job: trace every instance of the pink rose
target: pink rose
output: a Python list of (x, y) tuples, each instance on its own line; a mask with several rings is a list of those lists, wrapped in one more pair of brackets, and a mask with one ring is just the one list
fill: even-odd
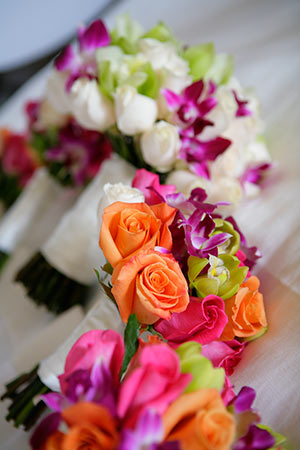
[(141, 351), (137, 353), (137, 359), (134, 358), (133, 364), (126, 376), (119, 393), (118, 406), (118, 414), (121, 419), (124, 419), (127, 427), (133, 427), (141, 413), (148, 409), (152, 409), (161, 415), (167, 409), (168, 405), (176, 399), (184, 390), (191, 380), (191, 374), (182, 374), (180, 371), (180, 361), (178, 355), (169, 347), (165, 344), (154, 344), (152, 345), (146, 345)]
[(223, 367), (225, 371), (226, 375), (232, 375), (235, 367), (241, 359), (241, 354), (245, 347), (246, 343), (241, 343), (235, 339), (230, 341), (224, 342), (219, 341), (217, 342), (212, 342), (207, 345), (204, 345), (202, 349), (202, 354), (209, 359), (210, 359), (214, 367)]
[(136, 174), (132, 182), (132, 187), (137, 188), (142, 191), (145, 197), (145, 202), (149, 205), (157, 204), (165, 201), (166, 195), (175, 193), (176, 189), (175, 185), (160, 185), (159, 176), (144, 169), (140, 169), (136, 171)]
[(223, 299), (214, 295), (209, 295), (203, 299), (199, 299), (195, 297), (190, 297), (190, 301), (186, 310), (181, 313), (173, 313), (170, 320), (161, 320), (155, 324), (155, 329), (166, 339), (174, 343), (179, 343), (189, 341), (196, 341), (202, 344), (206, 344), (215, 340), (220, 337), (228, 320), (226, 313)]
[(64, 393), (67, 388), (67, 381), (72, 372), (81, 369), (87, 370), (92, 369), (96, 361), (101, 361), (105, 362), (112, 375), (115, 384), (118, 385), (120, 372), (124, 355), (124, 345), (122, 336), (113, 330), (92, 330), (85, 333), (75, 342), (67, 356), (65, 363), (64, 372), (59, 378), (62, 393)]

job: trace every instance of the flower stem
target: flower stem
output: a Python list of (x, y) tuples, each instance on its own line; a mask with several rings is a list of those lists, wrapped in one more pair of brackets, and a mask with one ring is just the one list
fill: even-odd
[(37, 366), (31, 371), (21, 375), (7, 384), (5, 393), (2, 395), (1, 400), (10, 399), (11, 403), (8, 408), (8, 413), (6, 417), (6, 421), (13, 421), (15, 426), (18, 427), (22, 425), (26, 430), (30, 429), (36, 422), (47, 406), (41, 400), (36, 403), (36, 397), (50, 391), (41, 381), (37, 374), (38, 366)]
[(47, 309), (57, 314), (59, 314), (77, 304), (83, 305), (87, 299), (90, 289), (89, 287), (69, 278), (51, 266), (41, 253), (36, 253), (31, 259), (17, 274), (15, 280), (23, 284), (29, 297), (37, 304), (46, 306)]

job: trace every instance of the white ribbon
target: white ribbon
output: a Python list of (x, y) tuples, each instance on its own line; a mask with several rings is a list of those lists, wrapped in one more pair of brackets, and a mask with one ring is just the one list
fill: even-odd
[(93, 329), (112, 329), (122, 334), (123, 334), (124, 326), (122, 322), (118, 311), (116, 307), (106, 295), (102, 292), (98, 297), (94, 305), (82, 321), (65, 341), (57, 350), (56, 352), (41, 362), (38, 372), (38, 374), (42, 382), (52, 390), (56, 391), (60, 390), (58, 379), (58, 375), (62, 374), (64, 370), (64, 366), (67, 355), (73, 345), (82, 334)]
[(21, 242), (26, 235), (32, 223), (34, 223), (40, 215), (43, 210), (45, 209), (61, 195), (63, 188), (56, 182), (54, 178), (50, 176), (45, 168), (40, 168), (35, 173), (29, 183), (15, 202), (3, 217), (0, 223), (0, 249), (8, 254), (12, 253)]
[(93, 268), (98, 268), (106, 262), (98, 244), (99, 230), (98, 226), (97, 211), (98, 204), (100, 199), (104, 193), (103, 188), (106, 183), (110, 182), (115, 183), (121, 181), (130, 185), (136, 169), (124, 160), (115, 154), (112, 158), (104, 162), (98, 174), (81, 195), (75, 204), (63, 217), (54, 231), (51, 236), (43, 246), (41, 252), (52, 266), (65, 275), (70, 278), (88, 286), (97, 280), (96, 279)]

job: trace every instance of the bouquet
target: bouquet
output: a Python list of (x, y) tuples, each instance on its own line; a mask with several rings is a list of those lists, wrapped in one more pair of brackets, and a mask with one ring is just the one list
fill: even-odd
[[(34, 431), (30, 441), (31, 449), (78, 449), (84, 447), (110, 449), (216, 449), (221, 450), (231, 448), (237, 450), (283, 448), (278, 446), (286, 439), (260, 423), (260, 417), (252, 406), (255, 398), (255, 390), (244, 386), (237, 395), (233, 393), (230, 400), (227, 395), (224, 368), (214, 368), (211, 362), (201, 352), (201, 345), (196, 342), (187, 342), (174, 349), (154, 337), (147, 340), (138, 339), (135, 321), (129, 320), (125, 335), (125, 342), (120, 334), (112, 330), (92, 330), (80, 336), (67, 355), (63, 371), (58, 378), (60, 387), (60, 393), (45, 393), (40, 398), (53, 412), (44, 418)], [(133, 345), (137, 350), (132, 354)]]
[[(251, 272), (259, 255), (257, 247), (249, 247), (243, 235), (232, 217), (223, 218), (217, 211), (218, 205), (207, 203), (205, 191), (200, 188), (194, 190), (187, 200), (182, 193), (165, 193), (169, 186), (160, 185), (157, 175), (143, 172), (155, 187), (139, 183), (140, 189), (123, 186), (122, 192), (126, 194), (127, 202), (115, 201), (114, 196), (120, 195), (121, 185), (105, 185), (104, 190), (110, 194), (107, 199), (102, 198), (100, 208), (103, 213), (100, 235), (100, 245), (108, 262), (103, 267), (99, 279), (105, 293), (88, 314), (86, 318), (60, 349), (41, 363), (39, 367), (8, 384), (5, 396), (12, 400), (8, 418), (18, 424), (31, 425), (38, 415), (42, 404), (34, 405), (33, 397), (49, 389), (56, 392), (59, 388), (55, 379), (63, 369), (62, 364), (67, 352), (80, 334), (94, 328), (111, 328), (117, 326), (117, 331), (121, 330), (119, 317), (131, 328), (130, 323), (135, 320), (136, 330), (131, 336), (144, 332), (148, 332), (174, 348), (190, 342), (196, 342), (202, 346), (202, 352), (216, 368), (223, 367), (227, 376), (231, 375), (242, 356), (243, 351), (248, 342), (263, 335), (267, 328), (267, 322), (262, 295), (259, 291), (259, 280)], [(231, 383), (226, 378), (228, 398), (233, 395)], [(135, 352), (137, 347), (133, 344), (130, 351)], [(135, 178), (135, 183), (139, 178), (139, 170)], [(110, 305), (108, 297), (115, 303)]]
[[(115, 29), (109, 32), (101, 20), (94, 21), (87, 27), (81, 27), (78, 32), (77, 46), (68, 45), (55, 61), (48, 81), (46, 96), (47, 105), (63, 116), (68, 115), (74, 118), (83, 129), (105, 133), (110, 140), (116, 153), (136, 168), (148, 170), (158, 175), (159, 180), (188, 196), (195, 187), (203, 187), (207, 190), (208, 198), (214, 201), (229, 199), (233, 205), (238, 203), (243, 193), (250, 194), (256, 192), (266, 170), (270, 165), (270, 158), (261, 135), (263, 128), (259, 114), (258, 101), (250, 92), (244, 90), (232, 76), (233, 65), (232, 58), (227, 55), (216, 55), (212, 43), (186, 48), (177, 41), (169, 29), (163, 23), (146, 32), (126, 15), (118, 19)], [(69, 226), (60, 226), (59, 237), (55, 232), (50, 240), (50, 255), (48, 244), (21, 269), (16, 278), (24, 284), (28, 294), (39, 304), (44, 304), (57, 312), (61, 311), (60, 300), (45, 292), (44, 285), (54, 286), (57, 293), (64, 284), (71, 293), (69, 280), (75, 281), (76, 300), (86, 298), (83, 290), (76, 287), (92, 283), (89, 276), (82, 276), (67, 263), (61, 253), (72, 254), (71, 246), (66, 246), (67, 238), (73, 246), (74, 239), (62, 235), (71, 231)], [(81, 267), (86, 263), (89, 245), (81, 245), (79, 250), (83, 257)], [(82, 242), (87, 242), (92, 233), (87, 227), (81, 227)], [(129, 174), (119, 166), (119, 180), (124, 181)], [(83, 208), (79, 208), (80, 214), (84, 215)]]
[[(61, 203), (61, 210), (67, 209), (74, 200), (80, 189), (93, 179), (105, 158), (109, 157), (111, 148), (108, 142), (102, 134), (94, 131), (86, 130), (79, 126), (73, 118), (64, 118), (60, 124), (54, 110), (55, 122), (45, 118), (45, 100), (38, 102), (31, 102), (26, 106), (29, 118), (29, 124), (26, 136), (22, 137), (24, 148), (33, 148), (40, 167), (31, 178), (25, 189), (0, 222), (0, 250), (3, 256), (3, 266), (9, 256), (27, 235), (33, 222), (37, 221), (41, 215), (53, 207), (57, 210), (57, 205)], [(10, 138), (13, 144), (4, 147), (8, 149), (13, 146), (14, 141), (20, 142), (21, 136), (14, 136)], [(21, 153), (15, 144), (15, 152)], [(24, 172), (24, 179), (28, 181), (28, 178)], [(22, 160), (15, 156), (21, 165)], [(10, 159), (13, 163), (12, 149)], [(7, 156), (3, 161), (9, 160)]]

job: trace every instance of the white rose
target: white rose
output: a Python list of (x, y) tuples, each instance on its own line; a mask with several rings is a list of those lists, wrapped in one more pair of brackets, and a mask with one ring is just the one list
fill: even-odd
[(248, 164), (267, 162), (271, 162), (271, 158), (267, 148), (264, 142), (260, 140), (255, 140), (257, 141), (252, 142), (247, 146), (245, 154), (246, 162)]
[(115, 109), (118, 127), (121, 132), (127, 135), (134, 135), (146, 131), (152, 127), (157, 117), (157, 106), (155, 101), (149, 97), (139, 94), (135, 88), (131, 86), (125, 85), (117, 89), (115, 100)]
[(102, 132), (114, 124), (115, 122), (113, 103), (106, 97), (100, 91), (96, 80), (90, 80), (86, 78), (80, 78), (73, 83), (71, 90), (71, 97), (72, 105), (71, 103), (72, 113), (80, 125), (88, 129)]
[(243, 193), (242, 188), (240, 183), (237, 179), (230, 177), (223, 177), (217, 178), (212, 177), (209, 183), (210, 185), (208, 192), (208, 201), (213, 203), (225, 201), (231, 203), (228, 206), (218, 207), (218, 212), (223, 212), (227, 214), (233, 210), (239, 203), (243, 197)]
[(159, 121), (149, 130), (144, 133), (141, 138), (141, 150), (145, 162), (154, 167), (161, 172), (167, 172), (172, 169), (177, 159), (180, 147), (180, 139), (176, 127), (164, 121)]
[(99, 202), (98, 209), (97, 208), (98, 224), (99, 224), (98, 229), (100, 230), (102, 222), (102, 217), (104, 209), (113, 203), (118, 201), (128, 203), (143, 203), (145, 200), (144, 194), (138, 189), (122, 183), (110, 184), (112, 183), (106, 183), (103, 188), (104, 192)]
[(172, 43), (166, 42), (161, 42), (155, 39), (150, 38), (140, 39), (140, 51), (151, 64), (152, 68), (156, 71), (163, 69), (167, 69), (174, 75), (178, 77), (182, 77), (187, 75), (189, 71), (189, 65), (185, 60), (178, 56), (177, 51), (175, 47)]
[(71, 110), (70, 96), (68, 94), (65, 87), (68, 76), (67, 73), (56, 71), (58, 70), (53, 69), (47, 81), (45, 97), (57, 111), (61, 114), (68, 114)]
[(207, 191), (209, 188), (210, 184), (209, 180), (208, 180), (193, 173), (188, 170), (176, 170), (171, 172), (169, 176), (167, 177), (166, 184), (174, 184), (178, 192), (182, 192), (188, 198), (192, 190), (199, 187), (204, 189)]

